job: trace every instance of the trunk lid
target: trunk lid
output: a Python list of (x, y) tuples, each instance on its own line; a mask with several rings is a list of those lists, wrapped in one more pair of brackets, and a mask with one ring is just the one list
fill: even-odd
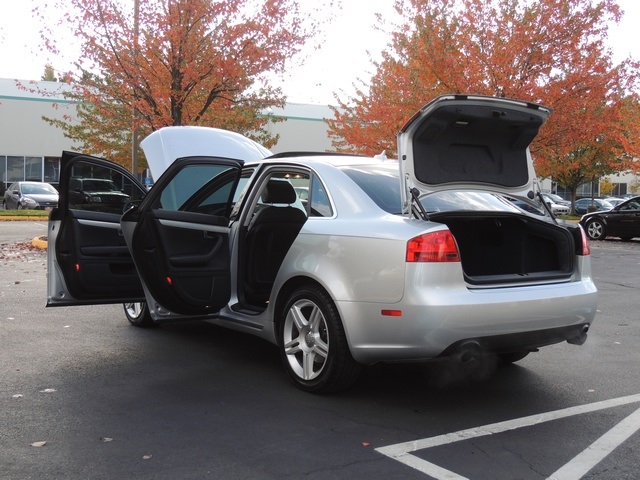
[(533, 198), (536, 177), (529, 149), (530, 144), (551, 112), (550, 108), (535, 104), (501, 98), (466, 95), (449, 95), (439, 97), (425, 106), (405, 124), (398, 136), (398, 152), (402, 177), (405, 184), (403, 191), (403, 204), (408, 205), (411, 189), (418, 188), (420, 198), (435, 191), (455, 189), (479, 189), (503, 193), (508, 195)]

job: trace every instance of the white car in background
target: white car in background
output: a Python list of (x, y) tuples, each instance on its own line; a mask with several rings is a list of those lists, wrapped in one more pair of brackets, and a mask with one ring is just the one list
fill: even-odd
[(554, 215), (569, 215), (571, 208), (571, 202), (563, 200), (562, 198), (557, 195), (552, 194), (548, 193), (541, 193), (542, 196), (551, 209)]
[[(198, 318), (258, 336), (277, 345), (288, 373), (299, 388), (318, 393), (345, 388), (354, 382), (364, 364), (425, 360), (452, 355), (461, 360), (495, 354), (506, 363), (516, 361), (544, 346), (561, 342), (583, 344), (596, 312), (597, 292), (591, 277), (589, 244), (579, 224), (562, 224), (543, 210), (532, 215), (512, 204), (513, 198), (534, 204), (538, 195), (529, 145), (551, 111), (545, 107), (507, 99), (454, 95), (437, 98), (410, 119), (398, 136), (399, 161), (339, 155), (287, 154), (274, 155), (242, 136), (213, 129), (175, 127), (158, 130), (142, 142), (156, 184), (147, 192), (122, 167), (94, 157), (66, 153), (62, 161), (60, 207), (50, 215), (47, 306), (124, 303), (126, 316), (133, 325), (146, 326)], [(95, 211), (70, 202), (69, 183), (75, 171), (113, 180), (130, 198), (124, 211)]]

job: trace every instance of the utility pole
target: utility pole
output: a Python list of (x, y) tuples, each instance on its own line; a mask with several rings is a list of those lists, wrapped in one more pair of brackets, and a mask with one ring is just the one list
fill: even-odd
[[(133, 109), (133, 120), (132, 143), (132, 173), (137, 179), (138, 171), (138, 146), (139, 142), (138, 135), (138, 118), (139, 114), (136, 103), (137, 101), (137, 95), (135, 92), (135, 85), (133, 99), (134, 104)], [(134, 67), (137, 73), (139, 46), (139, 16), (140, 0), (134, 0)]]

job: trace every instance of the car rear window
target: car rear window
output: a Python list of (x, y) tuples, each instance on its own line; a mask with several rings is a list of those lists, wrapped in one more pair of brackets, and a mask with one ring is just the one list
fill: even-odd
[(392, 165), (364, 165), (344, 167), (342, 170), (348, 176), (382, 209), (389, 213), (396, 214), (400, 214), (402, 210), (401, 203), (401, 197), (398, 164)]

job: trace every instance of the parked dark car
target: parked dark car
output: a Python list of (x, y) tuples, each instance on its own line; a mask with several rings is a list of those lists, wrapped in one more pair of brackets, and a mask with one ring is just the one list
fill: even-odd
[(110, 179), (96, 178), (80, 178), (74, 177), (70, 179), (69, 188), (69, 203), (81, 209), (117, 213), (121, 213), (124, 205), (129, 201), (130, 196), (124, 192)]
[(41, 210), (45, 209), (49, 210), (58, 206), (58, 192), (50, 183), (30, 181), (19, 181), (11, 184), (4, 193), (3, 202), (3, 208), (8, 209), (37, 209)]
[(590, 238), (594, 240), (600, 240), (610, 236), (619, 237), (623, 240), (629, 240), (634, 237), (640, 237), (640, 196), (629, 199), (609, 210), (593, 212), (585, 215), (581, 218), (580, 222)]
[(576, 201), (575, 204), (575, 213), (582, 215), (587, 213), (590, 206), (593, 206), (597, 211), (601, 211), (610, 210), (614, 206), (606, 200), (598, 199), (584, 198)]

